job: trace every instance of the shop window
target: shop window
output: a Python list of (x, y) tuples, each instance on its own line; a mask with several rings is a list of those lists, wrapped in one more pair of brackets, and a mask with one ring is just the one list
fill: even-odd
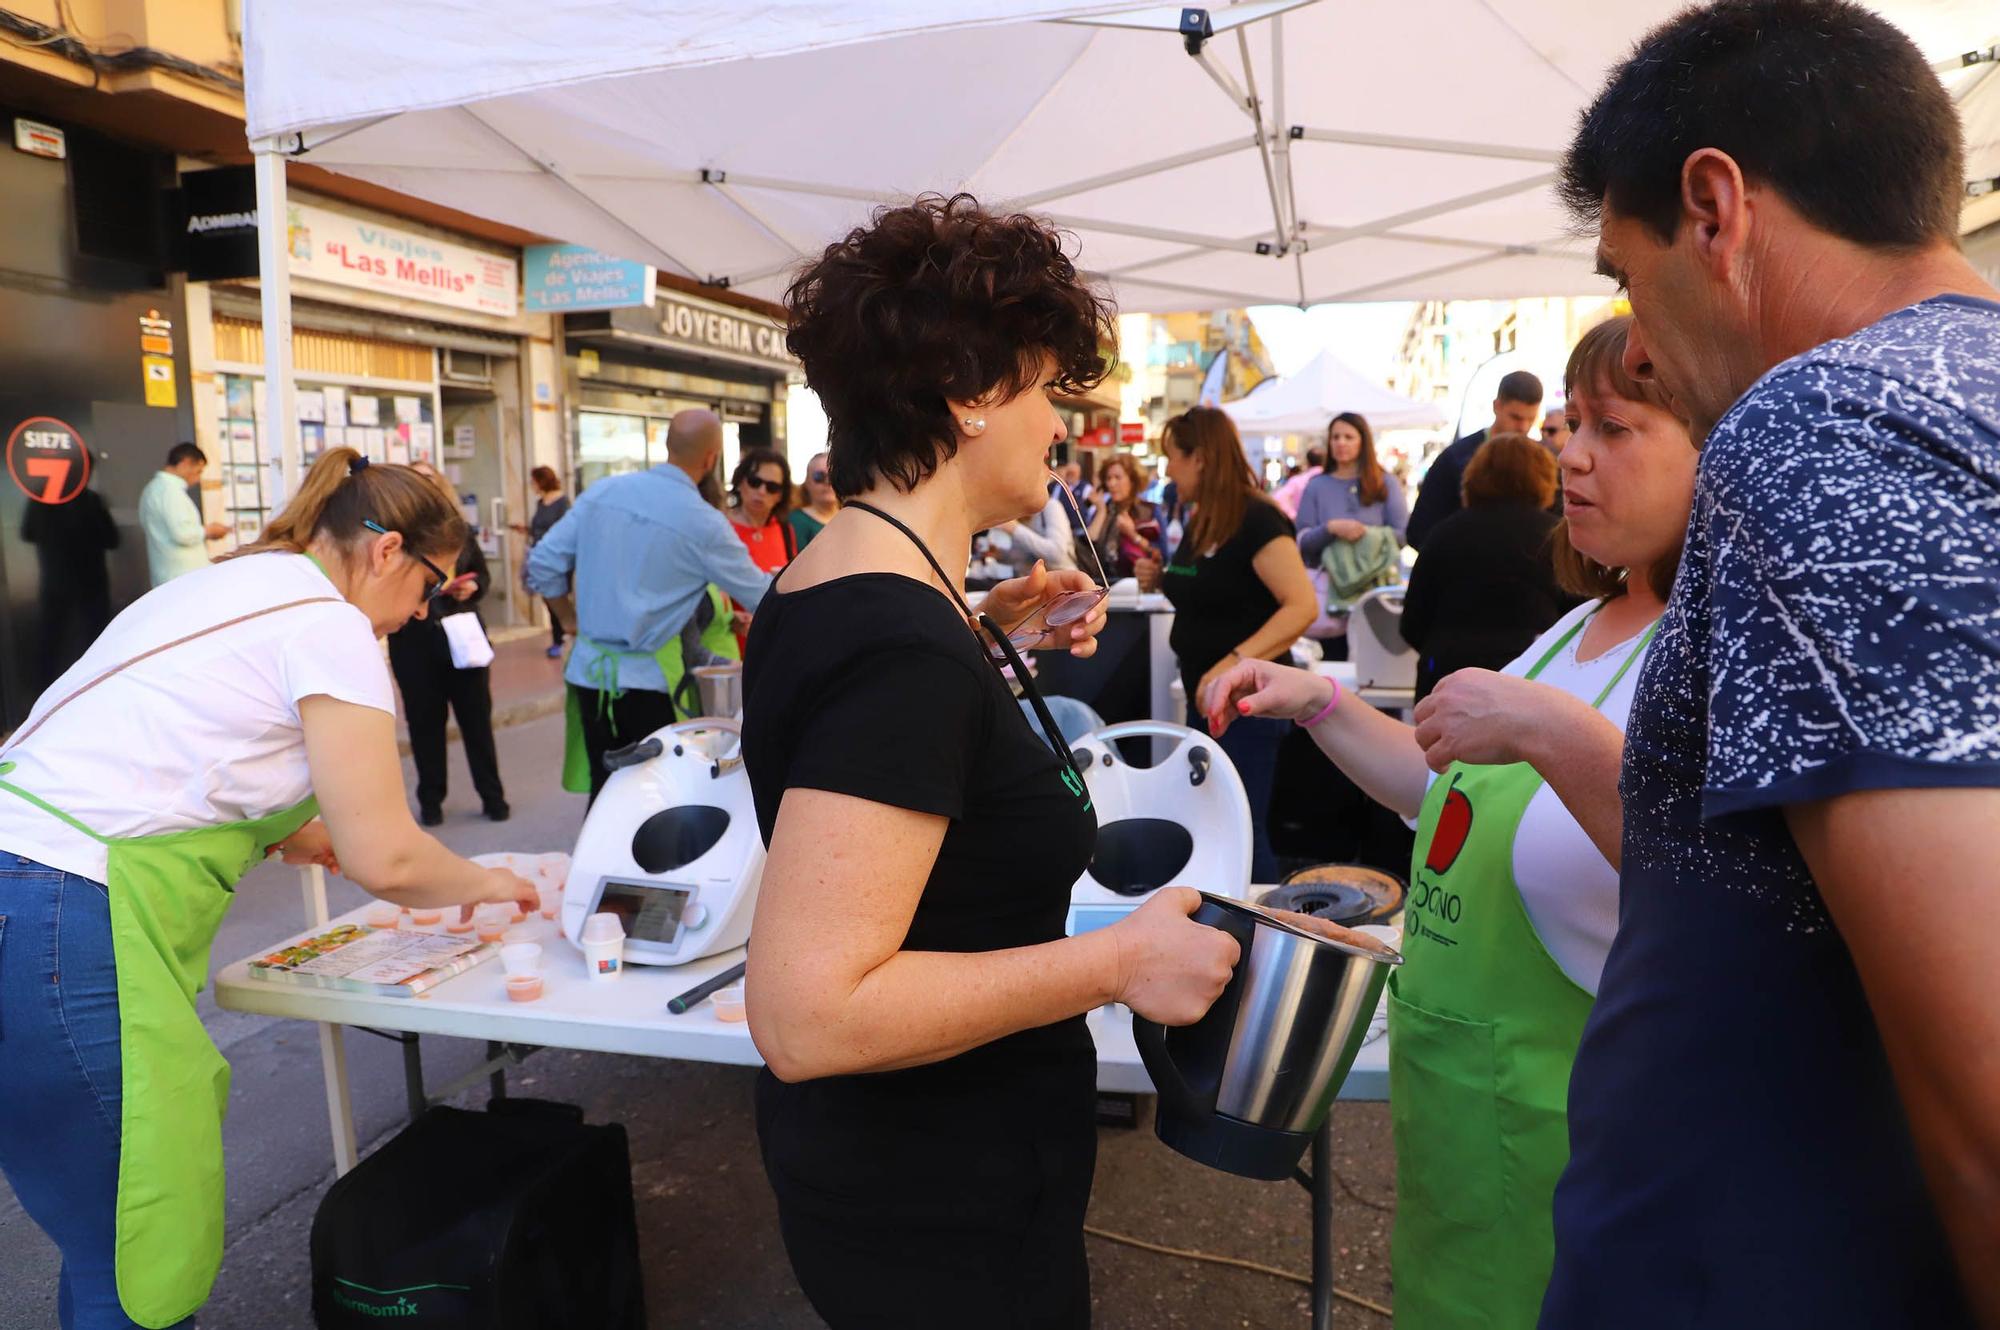
[[(642, 470), (648, 466), (648, 436), (650, 423), (645, 417), (605, 412), (580, 411), (577, 416), (578, 434), (577, 467), (579, 487), (585, 487), (601, 478)], [(664, 460), (664, 428), (659, 431), (659, 460)]]
[[(314, 383), (302, 376), (295, 388), (302, 456), (308, 466), (331, 446), (350, 446), (375, 461), (402, 462), (438, 459), (434, 400), (429, 393)], [(263, 379), (251, 375), (223, 373), (216, 377), (217, 437), (205, 449), (222, 483), (224, 503), (238, 546), (256, 541), (270, 518), (278, 490), (276, 466), (265, 462), (267, 446), (262, 409)]]

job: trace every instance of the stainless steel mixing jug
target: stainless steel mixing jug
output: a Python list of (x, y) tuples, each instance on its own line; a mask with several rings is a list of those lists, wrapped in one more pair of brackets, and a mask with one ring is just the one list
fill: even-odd
[(1188, 1157), (1230, 1173), (1271, 1181), (1289, 1176), (1327, 1114), (1364, 1038), (1388, 974), (1403, 958), (1385, 946), (1375, 950), (1313, 934), (1249, 903), (1206, 894), (1193, 920), (1228, 932), (1238, 940), (1242, 954), (1225, 991), (1203, 1019), (1190, 1026), (1170, 1028), (1134, 1017), (1135, 1041), (1160, 1097), (1155, 1130), (1162, 1141)]

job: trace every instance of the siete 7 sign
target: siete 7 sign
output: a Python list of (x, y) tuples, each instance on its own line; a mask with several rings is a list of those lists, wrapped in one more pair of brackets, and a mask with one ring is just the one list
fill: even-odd
[(20, 422), (9, 435), (6, 447), (6, 469), (14, 484), (33, 501), (52, 505), (70, 502), (87, 485), (91, 465), (89, 451), (77, 430), (54, 417), (37, 416)]

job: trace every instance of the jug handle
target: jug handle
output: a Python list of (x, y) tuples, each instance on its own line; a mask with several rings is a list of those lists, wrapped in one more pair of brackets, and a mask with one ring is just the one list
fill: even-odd
[(1133, 1035), (1143, 1063), (1152, 1079), (1157, 1093), (1164, 1105), (1178, 1112), (1193, 1114), (1211, 1110), (1212, 1103), (1203, 1104), (1183, 1078), (1166, 1045), (1166, 1026), (1140, 1017), (1133, 1015)]
[[(1163, 1104), (1182, 1112), (1203, 1113), (1213, 1111), (1218, 1085), (1200, 1094), (1186, 1081), (1167, 1046), (1167, 1028), (1133, 1014), (1133, 1037)], [(1255, 925), (1241, 914), (1227, 909), (1206, 897), (1189, 918), (1194, 922), (1213, 927), (1234, 937), (1247, 957)], [(1241, 996), (1233, 974), (1230, 982), (1203, 1020), (1215, 1018), (1218, 1008), (1227, 1012)]]

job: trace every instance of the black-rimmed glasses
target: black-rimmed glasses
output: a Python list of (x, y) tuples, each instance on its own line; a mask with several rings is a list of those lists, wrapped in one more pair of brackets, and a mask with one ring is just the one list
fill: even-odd
[[(405, 536), (402, 552), (418, 562), (433, 575), (436, 580), (425, 587), (425, 598), (427, 602), (438, 600), (450, 579), (437, 565), (411, 548)], [(365, 519), (362, 524), (367, 529), (383, 535), (396, 534), (371, 519)]]

